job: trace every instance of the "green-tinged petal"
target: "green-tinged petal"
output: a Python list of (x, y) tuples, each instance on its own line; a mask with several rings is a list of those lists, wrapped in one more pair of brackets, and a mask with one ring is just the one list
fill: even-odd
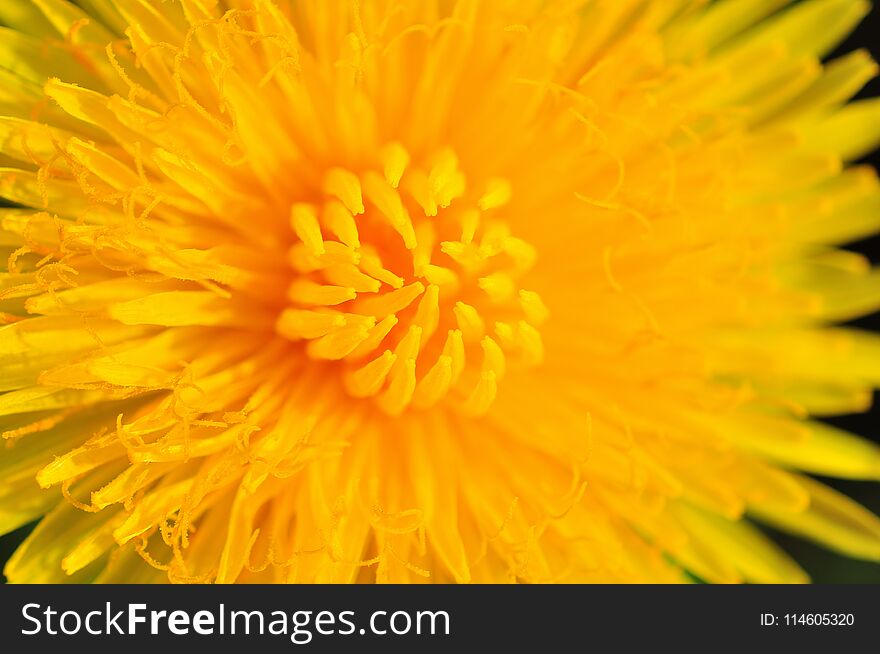
[(880, 480), (880, 447), (865, 439), (828, 425), (814, 422), (808, 424), (804, 437), (793, 441), (784, 441), (768, 439), (756, 439), (750, 442), (748, 447), (757, 453), (784, 466), (822, 475), (843, 478)]
[[(750, 44), (765, 42), (776, 42), (784, 44), (793, 54), (805, 54), (822, 57), (826, 55), (849, 34), (870, 9), (870, 3), (866, 0), (811, 0), (806, 2), (802, 2), (764, 21), (755, 30), (745, 33), (741, 43)], [(743, 47), (738, 39), (732, 43), (732, 47)]]
[(880, 99), (863, 100), (849, 104), (807, 131), (805, 135), (805, 147), (811, 151), (832, 152), (846, 160), (853, 160), (871, 152), (880, 144)]
[(61, 493), (57, 491), (47, 492), (38, 485), (33, 477), (22, 477), (15, 480), (6, 481), (0, 484), (0, 534), (8, 533), (42, 516), (62, 500)]
[[(84, 541), (94, 537), (96, 531), (120, 513), (116, 508), (106, 509), (98, 513), (89, 513), (66, 501), (62, 502), (49, 513), (19, 547), (6, 564), (4, 572), (11, 583), (81, 583), (90, 581), (104, 565), (98, 560), (110, 552), (83, 552), (68, 563), (68, 568), (73, 574), (68, 575), (61, 562)], [(88, 504), (90, 489), (109, 479), (107, 471), (97, 471), (73, 487), (70, 494), (79, 502)], [(94, 545), (105, 542), (95, 538)]]
[(809, 491), (811, 499), (809, 508), (802, 513), (788, 513), (761, 509), (754, 511), (755, 516), (771, 525), (789, 532), (807, 537), (846, 555), (858, 558), (880, 561), (880, 519), (869, 511), (844, 495), (816, 481), (803, 477), (801, 481)]
[[(724, 518), (678, 502), (672, 509), (677, 518), (692, 536), (691, 552), (701, 552), (712, 560), (725, 561), (742, 580), (755, 583), (804, 583), (809, 579), (800, 567), (756, 528), (743, 521), (730, 521)], [(698, 575), (709, 574), (713, 576), (716, 572), (697, 563), (699, 568), (694, 570)], [(736, 581), (735, 576), (732, 580), (722, 578), (718, 581)], [(687, 554), (682, 558), (685, 563), (690, 558)]]
[(0, 416), (39, 411), (87, 405), (107, 397), (105, 393), (97, 391), (32, 386), (0, 395)]

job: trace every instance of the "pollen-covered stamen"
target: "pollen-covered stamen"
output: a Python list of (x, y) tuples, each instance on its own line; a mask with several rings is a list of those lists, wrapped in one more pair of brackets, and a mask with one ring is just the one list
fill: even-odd
[(283, 311), (276, 324), (277, 331), (293, 341), (306, 341), (305, 350), (310, 358), (341, 361), (343, 385), (353, 397), (373, 399), (388, 414), (398, 414), (410, 407), (422, 409), (446, 400), (467, 413), (481, 414), (491, 406), (508, 366), (539, 364), (544, 349), (537, 328), (548, 314), (538, 294), (520, 288), (518, 280), (532, 265), (536, 255), (530, 245), (512, 235), (502, 219), (504, 206), (512, 197), (511, 183), (501, 177), (468, 184), (455, 153), (447, 148), (416, 162), (399, 142), (382, 148), (373, 167), (356, 172), (338, 166), (327, 171), (316, 196), (290, 206), (290, 226), (296, 239), (288, 254), (293, 276), (287, 292), (291, 306)]

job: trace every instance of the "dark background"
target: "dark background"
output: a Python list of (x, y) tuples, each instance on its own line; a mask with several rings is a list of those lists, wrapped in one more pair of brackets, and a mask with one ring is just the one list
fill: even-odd
[[(765, 527), (772, 538), (805, 568), (815, 583), (880, 583), (880, 565), (870, 562), (856, 561), (836, 554), (804, 540)], [(869, 49), (874, 59), (880, 61), (880, 10), (876, 6), (858, 28), (833, 54), (832, 58), (859, 48)], [(842, 416), (827, 420), (834, 425), (862, 435), (880, 444), (880, 398), (875, 392), (875, 407), (865, 414)], [(873, 482), (842, 481), (823, 477), (824, 482), (845, 493), (880, 516), (880, 484)], [(0, 537), (0, 568), (8, 558), (33, 527), (35, 523)], [(850, 245), (849, 249), (864, 253), (876, 265), (880, 265), (880, 235)], [(860, 328), (880, 331), (880, 312), (849, 323)], [(869, 97), (880, 96), (880, 78), (875, 78), (856, 97)], [(880, 150), (863, 160), (880, 170)]]

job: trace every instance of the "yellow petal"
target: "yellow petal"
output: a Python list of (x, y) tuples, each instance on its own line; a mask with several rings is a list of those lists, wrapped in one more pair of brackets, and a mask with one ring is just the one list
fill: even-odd
[(755, 511), (755, 516), (776, 527), (795, 534), (807, 537), (848, 556), (876, 561), (880, 561), (880, 519), (876, 516), (849, 498), (817, 481), (802, 476), (800, 481), (810, 492), (810, 504), (808, 509), (801, 513), (791, 513), (761, 509)]

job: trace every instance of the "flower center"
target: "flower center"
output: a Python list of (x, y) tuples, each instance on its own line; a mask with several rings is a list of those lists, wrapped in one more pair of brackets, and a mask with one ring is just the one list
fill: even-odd
[(372, 398), (383, 411), (396, 416), (409, 407), (421, 409), (446, 401), (473, 415), (488, 410), (508, 365), (535, 365), (542, 359), (543, 347), (537, 327), (547, 315), (539, 295), (520, 288), (519, 279), (532, 267), (536, 253), (530, 245), (512, 235), (502, 219), (503, 207), (511, 198), (511, 184), (505, 179), (466, 180), (454, 152), (446, 148), (416, 164), (403, 147), (395, 143), (384, 148), (375, 168), (356, 171), (334, 167), (325, 173), (317, 201), (292, 204), (290, 212), (291, 225), (298, 239), (288, 254), (295, 275), (288, 291), (289, 306), (280, 314), (275, 329), (288, 339), (305, 342), (305, 353), (312, 359), (340, 362), (345, 387), (352, 397)]

